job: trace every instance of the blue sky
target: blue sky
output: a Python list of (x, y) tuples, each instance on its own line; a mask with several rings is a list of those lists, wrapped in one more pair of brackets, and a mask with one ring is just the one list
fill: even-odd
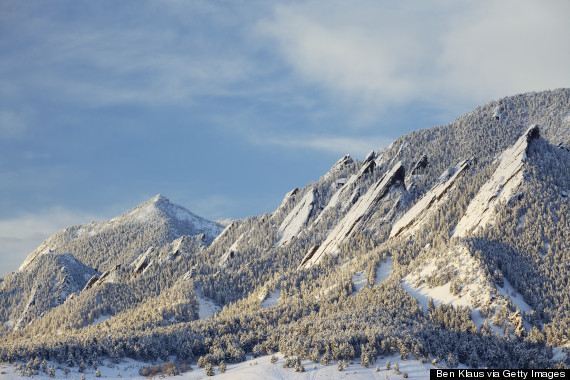
[(112, 218), (159, 193), (207, 218), (238, 218), (272, 211), (291, 188), (304, 185), (320, 177), (339, 157), (349, 152), (358, 159), (409, 131), (447, 123), (463, 113), (490, 100), (522, 92), (570, 86), (570, 22), (570, 3), (566, 1), (353, 1), (102, 1), (36, 1), (0, 0), (0, 275), (16, 268), (41, 241), (65, 226)]

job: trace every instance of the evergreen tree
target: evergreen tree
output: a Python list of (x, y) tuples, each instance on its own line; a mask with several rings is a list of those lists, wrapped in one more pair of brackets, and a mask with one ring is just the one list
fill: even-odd
[(401, 373), (399, 367), (399, 363), (396, 363), (394, 366), (394, 373), (398, 375)]
[(205, 372), (207, 376), (214, 376), (214, 368), (210, 362), (209, 362), (205, 364)]

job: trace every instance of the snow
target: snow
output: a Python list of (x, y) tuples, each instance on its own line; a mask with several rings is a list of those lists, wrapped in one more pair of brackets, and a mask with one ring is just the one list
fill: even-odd
[(566, 361), (570, 356), (570, 344), (568, 344), (563, 347), (554, 347), (552, 360), (556, 362)]
[(291, 211), (280, 225), (279, 230), (281, 237), (276, 245), (280, 246), (284, 245), (291, 241), (292, 238), (296, 236), (307, 223), (313, 211), (315, 202), (315, 194), (314, 189), (310, 189), (296, 206)]
[(298, 193), (299, 192), (299, 188), (294, 188), (285, 195), (281, 203), (277, 209), (273, 214), (273, 216), (274, 216), (289, 203), (289, 201), (295, 197)]
[(279, 303), (281, 294), (281, 289), (279, 288), (269, 293), (261, 302), (261, 307), (264, 308), (268, 308), (274, 306), (275, 306)]
[(525, 161), (529, 143), (533, 138), (537, 138), (538, 131), (538, 127), (535, 126), (528, 129), (526, 133), (518, 139), (516, 143), (502, 154), (500, 159), (501, 161), (491, 178), (483, 185), (478, 193), (470, 203), (465, 214), (461, 219), (455, 228), (453, 236), (460, 237), (465, 237), (479, 229), (484, 228), (490, 223), (498, 205), (505, 202), (506, 203), (517, 190), (524, 180), (523, 171), (523, 165)]
[(526, 303), (522, 295), (516, 292), (516, 291), (512, 285), (507, 279), (503, 277), (503, 287), (496, 286), (501, 294), (505, 297), (510, 298), (515, 306), (518, 307), (521, 312), (530, 312), (534, 309)]
[(221, 257), (219, 265), (223, 267), (232, 256), (232, 254), (234, 254), (239, 251), (238, 250), (238, 246), (241, 242), (243, 238), (248, 234), (244, 233), (243, 233), (236, 239), (225, 254)]
[[(113, 379), (125, 378), (134, 379), (146, 379), (139, 375), (139, 369), (151, 364), (127, 358), (116, 365), (109, 360), (105, 360), (98, 368), (101, 374), (100, 378)], [(53, 366), (55, 370), (55, 379), (73, 379), (81, 379), (81, 373), (77, 366), (69, 367), (70, 373), (66, 376), (63, 370), (65, 366), (53, 361), (47, 361), (47, 367)], [(4, 364), (0, 364), (0, 378), (3, 380), (16, 380), (28, 379), (28, 377), (20, 377), (13, 366)], [(87, 367), (85, 371), (85, 375), (87, 379), (95, 379), (95, 369), (91, 367)], [(34, 379), (51, 380), (48, 374), (44, 373), (40, 368), (38, 374), (33, 376)], [(25, 362), (23, 365), (25, 369)]]
[(493, 113), (492, 116), (497, 119), (500, 118), (501, 114), (503, 111), (502, 107), (501, 106), (497, 106), (493, 109)]
[(389, 277), (393, 271), (394, 267), (393, 264), (393, 260), (391, 256), (388, 256), (387, 259), (378, 266), (376, 272), (375, 281), (375, 285), (378, 285)]
[(351, 278), (355, 288), (355, 293), (358, 293), (362, 288), (366, 286), (367, 282), (365, 271), (360, 271), (356, 273)]
[[(358, 173), (351, 175), (349, 179), (345, 181), (344, 185), (337, 190), (333, 195), (325, 207), (314, 222), (315, 227), (321, 220), (323, 215), (325, 215), (326, 211), (335, 207), (336, 207), (340, 200), (346, 194), (354, 188), (354, 186), (365, 174), (374, 169), (375, 165), (373, 152), (370, 152), (364, 161)], [(355, 198), (355, 193), (358, 189), (354, 189), (352, 195), (348, 201), (342, 204), (341, 211), (344, 211), (348, 207), (349, 207), (356, 201), (358, 197)]]
[(338, 203), (341, 196), (346, 190), (349, 186), (347, 186), (348, 182), (349, 184), (354, 176), (355, 175), (353, 175), (346, 184), (335, 192), (325, 207), (322, 211), (318, 216), (313, 224), (315, 226), (320, 222), (322, 218), (326, 211), (330, 210), (328, 209), (333, 209)]
[(209, 241), (213, 240), (223, 231), (224, 227), (217, 223), (208, 220), (194, 214), (185, 208), (181, 206), (171, 203), (170, 200), (161, 194), (155, 195), (155, 197), (118, 217), (114, 218), (107, 222), (92, 223), (94, 230), (102, 230), (120, 224), (128, 222), (145, 223), (151, 223), (157, 220), (169, 219), (180, 222), (186, 225), (190, 225), (195, 232), (194, 234), (204, 233)]
[(390, 233), (390, 238), (409, 235), (418, 230), (429, 219), (429, 214), (436, 211), (442, 203), (443, 198), (455, 184), (458, 178), (470, 165), (470, 161), (466, 160), (459, 163), (454, 169), (451, 175), (449, 170), (444, 173), (433, 187), (417, 202), (406, 212), (406, 214), (395, 223)]
[(237, 228), (239, 223), (237, 221), (233, 221), (229, 224), (228, 224), (212, 242), (212, 245), (221, 240), (227, 233), (235, 228)]
[[(378, 358), (376, 362), (367, 368), (362, 365), (360, 359), (356, 358), (344, 371), (338, 371), (336, 362), (332, 362), (327, 366), (307, 360), (301, 360), (306, 372), (301, 373), (295, 372), (294, 368), (282, 368), (285, 361), (281, 353), (275, 353), (278, 359), (275, 365), (271, 363), (272, 354), (254, 358), (248, 355), (248, 360), (240, 363), (228, 363), (226, 373), (220, 373), (218, 366), (214, 367), (215, 379), (227, 380), (240, 379), (256, 380), (289, 379), (297, 380), (308, 379), (314, 380), (323, 379), (341, 380), (339, 379), (363, 380), (382, 379), (386, 376), (391, 380), (402, 379), (403, 374), (407, 373), (409, 379), (424, 379), (429, 378), (429, 370), (434, 368), (433, 364), (423, 363), (414, 359), (402, 360), (399, 354)], [(136, 380), (147, 379), (139, 374), (139, 370), (152, 364), (127, 358), (116, 365), (109, 360), (105, 360), (98, 368), (101, 374), (101, 379), (113, 379), (126, 378)], [(209, 378), (205, 373), (205, 369), (191, 363), (192, 370), (173, 377), (160, 375), (160, 377), (177, 379), (194, 380)], [(47, 361), (48, 368), (52, 365), (56, 370), (55, 377), (59, 379), (66, 378), (81, 378), (81, 373), (77, 366), (71, 367), (69, 375), (65, 376), (62, 366), (54, 361)], [(0, 377), (4, 380), (20, 380), (24, 377), (19, 377), (13, 365), (0, 364)], [(96, 370), (88, 366), (85, 371), (86, 379), (95, 378)], [(40, 368), (39, 374), (32, 376), (36, 379), (46, 380), (51, 379), (48, 374), (44, 373)], [(396, 375), (393, 368), (398, 362), (401, 374)], [(386, 371), (385, 364), (388, 359), (391, 364), (391, 369)], [(562, 358), (562, 349), (554, 352)], [(460, 364), (458, 368), (468, 368)], [(375, 372), (378, 366), (379, 371)]]
[[(424, 379), (429, 378), (429, 369), (435, 368), (427, 363), (422, 364), (417, 360), (402, 360), (398, 354), (378, 359), (376, 363), (367, 368), (361, 365), (358, 358), (343, 371), (338, 371), (336, 361), (327, 366), (307, 360), (301, 361), (306, 371), (302, 373), (295, 372), (294, 368), (283, 368), (284, 360), (282, 354), (277, 353), (278, 360), (275, 364), (271, 364), (269, 355), (251, 359), (245, 362), (227, 365), (227, 372), (221, 375), (216, 367), (216, 379), (245, 379), (252, 380), (291, 379), (295, 380), (308, 379), (314, 380), (325, 379), (337, 380), (342, 379), (361, 380), (378, 379), (387, 376), (389, 380), (402, 379), (403, 373), (407, 373), (409, 379)], [(193, 372), (182, 375), (184, 379), (200, 379), (204, 374), (204, 370), (196, 367)], [(393, 366), (398, 362), (401, 372), (400, 376), (394, 373)], [(385, 364), (389, 359), (393, 368), (386, 371)], [(380, 368), (379, 373), (375, 371), (376, 366)]]
[(334, 254), (338, 253), (339, 246), (350, 237), (367, 218), (371, 214), (376, 210), (377, 203), (386, 195), (396, 179), (399, 175), (403, 176), (404, 169), (402, 163), (398, 162), (394, 167), (379, 180), (370, 187), (366, 194), (359, 198), (357, 202), (348, 212), (344, 217), (335, 227), (316, 251), (309, 257), (305, 256), (298, 269), (305, 268), (319, 263), (326, 254)]
[(346, 177), (342, 177), (340, 178), (335, 181), (335, 185), (339, 187), (340, 187), (346, 184), (347, 180), (347, 178)]
[[(342, 379), (360, 380), (383, 379), (386, 375), (390, 380), (402, 378), (403, 373), (407, 373), (409, 379), (424, 379), (429, 378), (429, 370), (434, 368), (432, 364), (422, 363), (418, 360), (402, 360), (399, 355), (395, 355), (379, 358), (376, 363), (367, 368), (360, 364), (360, 359), (356, 359), (343, 371), (338, 371), (336, 362), (332, 362), (327, 366), (307, 360), (301, 360), (306, 372), (301, 373), (295, 372), (294, 368), (282, 368), (285, 361), (282, 354), (277, 353), (278, 360), (275, 364), (271, 364), (271, 355), (263, 356), (240, 363), (228, 364), (226, 373), (220, 374), (216, 366), (215, 371), (215, 379), (241, 379), (254, 380), (291, 379), (295, 380), (308, 379), (314, 380), (325, 379), (337, 380)], [(204, 369), (195, 367), (193, 372), (182, 375), (182, 379), (201, 379), (205, 374)], [(402, 374), (396, 375), (393, 368), (396, 363), (398, 363)], [(391, 363), (392, 369), (386, 371), (385, 364), (388, 359)], [(379, 373), (374, 369), (379, 366)], [(461, 365), (460, 368), (467, 368)]]
[[(516, 293), (513, 287), (507, 279), (503, 277), (504, 287), (499, 287), (486, 279), (481, 265), (468, 251), (464, 246), (459, 245), (436, 258), (429, 260), (417, 270), (408, 274), (401, 282), (402, 287), (412, 296), (417, 299), (426, 313), (428, 301), (431, 298), (436, 306), (442, 304), (460, 307), (469, 307), (471, 311), (471, 317), (475, 325), (479, 328), (484, 324), (485, 320), (480, 314), (481, 306), (497, 307), (508, 304), (508, 299), (522, 312), (529, 312), (533, 309), (526, 303), (521, 295)], [(439, 286), (429, 287), (426, 280), (429, 276), (445, 270), (453, 272), (461, 287), (458, 295), (451, 294), (451, 281)], [(490, 324), (491, 328), (500, 334), (505, 332)], [(528, 330), (531, 326), (524, 322), (524, 326)]]
[(316, 302), (320, 301), (321, 297), (327, 297), (330, 292), (331, 292), (338, 287), (338, 283), (336, 284), (334, 284), (320, 291), (315, 297)]
[(353, 161), (350, 155), (348, 154), (338, 160), (325, 175), (324, 178), (328, 178), (330, 177), (347, 165), (351, 164)]
[(91, 325), (96, 325), (110, 319), (113, 316), (109, 315), (101, 315), (92, 322)]
[[(107, 221), (93, 222), (79, 226), (74, 227), (70, 227), (59, 232), (74, 232), (74, 239), (80, 238), (91, 237), (110, 229), (117, 228), (132, 223), (151, 223), (159, 221), (174, 222), (185, 228), (193, 231), (192, 235), (196, 235), (202, 233), (206, 235), (208, 242), (214, 240), (225, 228), (221, 225), (196, 215), (181, 206), (171, 203), (167, 198), (160, 194), (121, 215)], [(54, 235), (45, 241), (24, 260), (18, 271), (23, 271), (37, 257), (54, 251), (58, 248), (52, 243)]]
[[(342, 379), (361, 380), (383, 379), (387, 376), (391, 380), (401, 380), (404, 373), (408, 373), (408, 379), (429, 379), (429, 370), (434, 368), (433, 364), (423, 363), (414, 359), (402, 360), (399, 354), (378, 358), (376, 362), (367, 368), (362, 365), (360, 359), (356, 358), (344, 371), (338, 371), (336, 362), (332, 362), (327, 366), (307, 360), (301, 360), (306, 372), (301, 373), (295, 372), (294, 368), (282, 368), (285, 361), (281, 353), (275, 353), (278, 359), (275, 364), (270, 363), (272, 355), (267, 355), (254, 358), (249, 356), (247, 361), (239, 363), (229, 363), (225, 373), (220, 373), (218, 366), (214, 367), (215, 379), (226, 380), (240, 379), (255, 380), (281, 380), (285, 379), (302, 380), (308, 379), (315, 380), (325, 379), (338, 380)], [(101, 379), (111, 379), (126, 378), (136, 380), (142, 380), (147, 378), (139, 375), (139, 369), (152, 364), (130, 359), (126, 359), (116, 365), (107, 360), (98, 367), (101, 374)], [(205, 375), (205, 368), (200, 368), (193, 362), (192, 370), (171, 378), (173, 379), (194, 380), (211, 378)], [(0, 378), (7, 380), (21, 380), (12, 365), (0, 364)], [(70, 368), (69, 379), (74, 378), (79, 379), (81, 375), (77, 366)], [(95, 378), (95, 370), (90, 367), (85, 370), (86, 379)], [(40, 374), (34, 375), (35, 379), (47, 380), (51, 378), (40, 370)], [(56, 374), (56, 378), (66, 378), (62, 369), (56, 369)], [(401, 374), (395, 374), (393, 367), (398, 363)], [(391, 369), (386, 371), (385, 364), (388, 359), (391, 364)], [(48, 366), (52, 365), (56, 368), (57, 363), (49, 361)], [(458, 368), (468, 368), (460, 364)], [(160, 377), (170, 378), (172, 377), (160, 375)], [(379, 371), (375, 372), (378, 366)]]
[[(486, 280), (480, 263), (470, 255), (468, 250), (463, 246), (459, 245), (441, 255), (437, 258), (430, 259), (419, 269), (407, 275), (402, 282), (403, 288), (411, 295), (419, 301), (425, 312), (427, 312), (427, 305), (429, 298), (433, 299), (435, 305), (443, 304), (457, 306), (467, 306), (473, 310), (478, 309), (480, 305), (490, 305), (496, 292), (494, 285)], [(439, 286), (430, 288), (424, 280), (429, 276), (445, 270), (450, 270), (462, 285), (459, 295), (455, 295), (450, 292), (451, 281)], [(473, 317), (479, 314), (472, 312)]]
[(213, 316), (222, 309), (217, 305), (216, 305), (214, 301), (204, 296), (201, 290), (201, 287), (196, 289), (196, 294), (199, 307), (198, 315), (199, 313), (199, 319), (205, 319)]
[[(376, 272), (374, 285), (378, 285), (389, 277), (393, 271), (393, 261), (391, 257), (389, 257), (378, 266)], [(362, 288), (366, 286), (368, 282), (365, 271), (363, 270), (357, 272), (353, 274), (351, 278), (354, 285), (355, 289), (354, 293), (358, 293)]]
[(408, 147), (409, 143), (408, 141), (404, 141), (401, 145), (397, 152), (394, 156), (394, 158), (397, 158), (403, 151), (405, 149)]

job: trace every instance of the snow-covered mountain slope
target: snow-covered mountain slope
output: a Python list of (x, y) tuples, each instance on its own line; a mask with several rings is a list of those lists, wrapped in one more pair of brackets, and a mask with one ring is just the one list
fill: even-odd
[(80, 292), (86, 284), (97, 272), (79, 261), (70, 253), (61, 254), (47, 253), (28, 265), (25, 269), (6, 276), (2, 285), (3, 290), (10, 289), (10, 292), (0, 291), (0, 299), (3, 305), (9, 309), (10, 313), (4, 317), (5, 319), (0, 321), (10, 328), (19, 329), (23, 327), (52, 308), (64, 303), (68, 297), (72, 297)]
[[(24, 269), (40, 256), (50, 252), (73, 252), (76, 256), (89, 265), (106, 269), (110, 268), (118, 264), (129, 264), (132, 260), (152, 246), (163, 246), (182, 236), (189, 236), (204, 235), (203, 240), (205, 244), (211, 243), (220, 233), (224, 229), (221, 225), (207, 220), (194, 214), (182, 207), (172, 203), (165, 197), (159, 194), (148, 201), (125, 213), (108, 221), (96, 222), (78, 226), (69, 227), (47, 239), (33, 252), (26, 259), (20, 267), (20, 271)], [(82, 247), (87, 245), (93, 249), (85, 251)]]
[(170, 200), (161, 194), (158, 194), (150, 200), (123, 214), (106, 222), (94, 222), (88, 225), (82, 226), (76, 233), (78, 237), (85, 235), (93, 236), (107, 229), (120, 225), (131, 223), (142, 223), (151, 224), (159, 221), (169, 225), (172, 234), (179, 237), (185, 235), (191, 236), (200, 234), (204, 234), (207, 242), (210, 242), (217, 237), (224, 228), (219, 224), (196, 215), (181, 206), (171, 203)]
[(353, 163), (353, 159), (351, 158), (350, 154), (348, 154), (338, 160), (329, 171), (325, 174), (324, 178), (327, 179), (331, 177), (336, 175), (336, 173), (340, 171), (349, 165)]
[[(42, 316), (37, 307), (45, 281), (52, 293), (60, 290), (59, 264), (45, 265), (46, 272), (25, 269), (0, 279), (0, 361), (26, 362), (38, 356), (63, 359), (65, 365), (131, 358), (160, 364), (167, 360), (195, 364), (198, 358), (217, 366), (220, 361), (243, 361), (247, 356), (277, 352), (327, 363), (345, 360), (377, 361), (387, 357), (416, 357), (439, 366), (456, 366), (458, 362), (475, 367), (552, 367), (567, 359), (561, 348), (570, 343), (570, 265), (570, 162), (569, 143), (570, 88), (514, 96), (489, 102), (445, 125), (411, 132), (360, 161), (343, 156), (325, 175), (288, 193), (274, 212), (233, 221), (213, 241), (206, 231), (197, 231), (192, 217), (158, 197), (108, 222), (68, 228), (44, 243), (41, 254), (27, 264), (30, 268), (67, 251), (91, 269), (92, 276), (82, 290), (68, 293), (82, 284), (61, 289), (66, 301), (52, 304)], [(462, 236), (452, 236), (463, 218), (473, 219)], [(27, 307), (22, 328), (14, 332), (12, 328)], [(533, 138), (532, 123), (540, 125), (540, 138)]]
[(412, 166), (407, 175), (405, 181), (406, 188), (408, 191), (412, 191), (417, 187), (416, 183), (424, 177), (427, 168), (430, 164), (427, 155), (423, 154)]
[[(351, 208), (345, 216), (330, 233), (323, 243), (315, 251), (311, 250), (303, 259), (298, 268), (308, 268), (320, 262), (325, 255), (337, 253), (341, 244), (349, 239), (352, 234), (367, 222), (371, 215), (380, 209), (379, 204), (388, 193), (393, 186), (398, 186), (403, 187), (403, 183), (405, 175), (405, 171), (401, 162), (399, 162), (366, 192), (367, 193), (359, 199), (355, 205)], [(397, 196), (390, 202), (391, 206), (395, 206), (401, 197)]]
[(455, 167), (444, 172), (433, 187), (418, 201), (394, 224), (390, 233), (390, 238), (401, 236), (403, 237), (412, 234), (420, 228), (427, 220), (430, 213), (436, 212), (445, 201), (446, 194), (451, 191), (459, 177), (466, 171), (470, 164), (470, 160), (466, 160), (457, 164)]
[[(461, 244), (442, 252), (424, 262), (413, 271), (403, 278), (402, 285), (407, 292), (419, 301), (425, 313), (429, 313), (428, 302), (431, 298), (435, 306), (442, 305), (461, 307), (467, 307), (471, 313), (471, 318), (476, 327), (480, 329), (485, 321), (498, 332), (504, 332), (506, 326), (504, 316), (518, 313), (520, 318), (520, 311), (528, 312), (532, 310), (524, 301), (511, 297), (514, 292), (504, 291), (504, 281), (497, 271), (494, 277), (479, 258), (474, 257), (466, 247)], [(518, 318), (514, 325), (517, 330), (512, 331), (520, 337), (526, 328), (522, 323), (522, 319)], [(503, 287), (499, 287), (494, 280), (498, 280)]]
[(490, 180), (482, 187), (477, 195), (471, 202), (465, 214), (456, 227), (454, 233), (454, 237), (464, 237), (484, 227), (491, 222), (497, 206), (502, 203), (507, 202), (513, 197), (524, 179), (523, 172), (523, 165), (526, 159), (529, 146), (532, 140), (538, 139), (540, 134), (538, 125), (532, 125), (517, 141), (514, 145), (503, 153), (500, 158), (500, 163)]
[(315, 199), (315, 194), (314, 189), (309, 189), (298, 204), (292, 210), (283, 221), (279, 227), (279, 232), (281, 237), (277, 244), (278, 246), (286, 244), (300, 232), (302, 228), (306, 226), (309, 219), (314, 213)]
[[(149, 270), (160, 271), (160, 266), (182, 255), (201, 253), (224, 228), (220, 225), (197, 216), (180, 206), (173, 204), (164, 196), (158, 195), (150, 200), (123, 214), (110, 220), (66, 228), (46, 240), (33, 252), (27, 258), (16, 272), (5, 277), (2, 284), (8, 293), (0, 293), (0, 298), (6, 296), (5, 303), (14, 311), (23, 305), (21, 297), (33, 299), (25, 309), (25, 315), (14, 317), (21, 314), (23, 310), (0, 315), (0, 321), (16, 327), (26, 324), (48, 311), (62, 304), (70, 294), (78, 294), (84, 290), (95, 288), (95, 292), (105, 292), (103, 284), (114, 284), (118, 286), (131, 278), (146, 274)], [(29, 286), (37, 281), (40, 289), (50, 289), (51, 293), (43, 295), (40, 302), (32, 295), (38, 293)], [(80, 294), (81, 302), (88, 302), (88, 295)], [(21, 295), (15, 298), (14, 290)], [(99, 303), (105, 308), (104, 302)]]
[[(374, 161), (376, 157), (374, 150), (368, 154), (362, 163), (358, 172), (350, 176), (350, 177), (333, 195), (325, 207), (315, 220), (314, 225), (317, 225), (327, 213), (330, 210), (332, 210), (337, 207), (343, 198), (344, 202), (342, 203), (340, 212), (343, 212), (355, 202), (356, 202), (360, 193), (360, 189), (357, 184), (362, 180), (364, 176), (374, 171), (376, 165)], [(350, 196), (347, 194), (352, 194), (348, 199), (344, 199)]]
[(282, 209), (291, 201), (296, 197), (299, 192), (299, 188), (294, 188), (285, 195), (281, 203), (278, 208), (275, 212), (274, 214), (281, 210)]

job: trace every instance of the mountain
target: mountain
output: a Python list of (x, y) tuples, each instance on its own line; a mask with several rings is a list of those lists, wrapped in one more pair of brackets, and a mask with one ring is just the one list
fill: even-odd
[[(145, 281), (135, 279), (140, 275), (152, 276), (154, 270), (160, 271), (165, 264), (179, 256), (194, 255), (203, 251), (224, 228), (220, 225), (195, 215), (181, 206), (174, 204), (161, 194), (111, 220), (69, 227), (50, 237), (28, 256), (18, 270), (4, 277), (0, 287), (0, 297), (5, 305), (0, 316), (0, 320), (7, 329), (19, 329), (58, 306), (63, 305), (69, 296), (75, 297), (74, 303), (83, 303), (91, 306), (91, 315), (76, 315), (78, 311), (68, 311), (65, 316), (73, 315), (76, 320), (72, 325), (81, 325), (89, 323), (100, 315), (113, 315), (140, 302), (143, 296)], [(121, 302), (107, 294), (108, 301), (98, 300), (94, 306), (93, 299), (109, 292), (109, 287), (125, 288), (126, 295), (120, 296)], [(138, 297), (133, 295), (138, 292), (142, 293)]]
[[(166, 361), (173, 356), (186, 363), (242, 362), (249, 355), (280, 353), (321, 363), (356, 360), (364, 364), (396, 355), (450, 367), (541, 368), (570, 365), (567, 353), (570, 343), (570, 152), (565, 147), (570, 145), (570, 88), (518, 95), (488, 102), (446, 125), (415, 131), (397, 139), (389, 146), (372, 152), (361, 162), (346, 154), (316, 181), (288, 192), (272, 212), (232, 221), (225, 228), (194, 216), (160, 196), (110, 221), (68, 228), (44, 242), (16, 272), (5, 277), (0, 285), (2, 322), (0, 360), (19, 363), (37, 355), (70, 365), (127, 357), (147, 362)], [(30, 274), (45, 260), (53, 260), (44, 266), (50, 274), (57, 269), (58, 256), (68, 252), (68, 282), (42, 274), (62, 294), (75, 294), (39, 313), (34, 282)]]
[[(125, 213), (108, 221), (98, 222), (66, 228), (43, 242), (40, 247), (30, 254), (18, 270), (22, 271), (39, 256), (51, 252), (74, 252), (77, 257), (88, 265), (106, 270), (116, 265), (130, 263), (132, 259), (150, 246), (161, 246), (183, 236), (195, 236), (204, 234), (204, 244), (209, 244), (222, 230), (223, 226), (195, 215), (182, 207), (171, 203), (167, 198), (159, 194), (148, 201)], [(90, 247), (84, 248), (87, 242)]]

